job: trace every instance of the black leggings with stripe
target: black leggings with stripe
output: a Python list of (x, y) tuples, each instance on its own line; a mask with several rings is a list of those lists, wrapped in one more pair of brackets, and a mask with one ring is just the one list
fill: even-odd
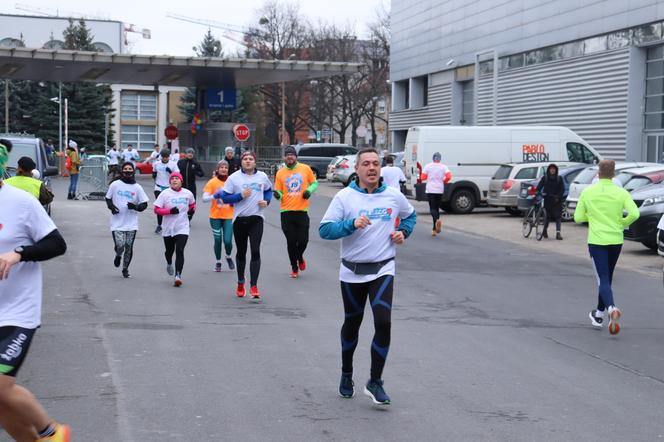
[(375, 331), (371, 349), (371, 379), (380, 380), (382, 375), (390, 345), (391, 322), (391, 316), (394, 276), (386, 275), (375, 280), (364, 283), (355, 283), (341, 282), (341, 288), (344, 306), (345, 318), (341, 331), (342, 361), (342, 373), (353, 373), (353, 355), (358, 342), (359, 331), (363, 318), (367, 297), (369, 300), (373, 314)]

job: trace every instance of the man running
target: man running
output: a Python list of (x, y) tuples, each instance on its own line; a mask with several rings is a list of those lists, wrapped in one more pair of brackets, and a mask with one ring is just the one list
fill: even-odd
[(222, 190), (229, 176), (229, 166), (227, 160), (222, 160), (218, 162), (214, 177), (207, 182), (203, 190), (203, 202), (211, 202), (209, 217), (210, 224), (213, 232), (214, 244), (214, 250), (216, 261), (214, 268), (215, 272), (220, 272), (222, 267), (221, 261), (222, 239), (225, 248), (227, 265), (231, 271), (235, 268), (231, 255), (232, 251), (233, 221), (234, 210), (232, 205), (224, 204), (222, 200), (214, 199), (215, 192)]
[(107, 153), (106, 155), (109, 161), (108, 166), (108, 174), (111, 178), (110, 177), (111, 181), (115, 181), (120, 173), (120, 161), (123, 155), (117, 150), (117, 146), (113, 145), (111, 149)]
[(264, 217), (263, 213), (272, 198), (272, 184), (265, 173), (256, 169), (256, 157), (253, 151), (245, 151), (242, 156), (242, 169), (231, 175), (226, 182), (223, 190), (215, 192), (214, 198), (222, 199), (225, 204), (234, 204), (235, 218), (233, 225), (233, 229), (237, 250), (236, 254), (237, 282), (236, 296), (245, 297), (245, 272), (247, 247), (249, 242), (251, 249), (250, 274), (250, 292), (252, 299), (260, 300), (260, 293), (257, 286), (261, 265), (260, 248), (263, 232)]
[(640, 214), (636, 205), (627, 191), (612, 182), (615, 172), (615, 162), (611, 160), (602, 160), (599, 164), (599, 182), (586, 188), (581, 194), (574, 215), (574, 220), (578, 223), (588, 222), (588, 247), (597, 277), (599, 288), (599, 292), (597, 309), (591, 311), (589, 315), (592, 325), (598, 328), (602, 327), (605, 310), (608, 309), (609, 321), (609, 332), (614, 335), (620, 332), (619, 320), (621, 316), (621, 310), (615, 306), (612, 289), (612, 281), (615, 267), (618, 261), (624, 239), (623, 231), (631, 224), (639, 218)]
[[(357, 180), (336, 194), (322, 219), (319, 229), (320, 237), (330, 240), (341, 239), (341, 262), (339, 275), (345, 315), (345, 319), (341, 330), (342, 372), (338, 393), (346, 399), (354, 396), (353, 369), (353, 355), (358, 342), (358, 337), (366, 302), (368, 297), (374, 317), (375, 334), (372, 341), (371, 358), (371, 374), (363, 392), (377, 404), (390, 405), (390, 397), (384, 392), (382, 375), (390, 343), (392, 302), (395, 271), (396, 245), (401, 244), (412, 233), (416, 220), (416, 212), (403, 194), (383, 184), (380, 178), (381, 161), (378, 152), (372, 148), (365, 148), (357, 154), (356, 166)], [(395, 230), (397, 216), (402, 220)]]
[(453, 178), (447, 166), (441, 163), (441, 154), (437, 152), (433, 154), (432, 162), (426, 165), (423, 170), (421, 178), (422, 182), (426, 182), (426, 187), (425, 191), (428, 199), (430, 211), (433, 221), (432, 236), (435, 236), (441, 232), (442, 224), (440, 217), (440, 209), (445, 185)]
[(130, 162), (135, 165), (136, 161), (140, 161), (140, 155), (138, 151), (134, 150), (132, 144), (128, 144), (126, 149), (121, 153), (122, 160), (123, 164), (125, 162)]
[(286, 146), (284, 152), (285, 166), (278, 171), (275, 178), (274, 197), (281, 200), (281, 227), (287, 241), (287, 247), (291, 268), (290, 278), (295, 278), (299, 277), (299, 271), (306, 270), (306, 262), (303, 255), (308, 245), (310, 220), (308, 215), (309, 199), (318, 187), (318, 183), (310, 167), (297, 161), (297, 152), (294, 146)]
[[(165, 257), (167, 264), (167, 273), (171, 276), (175, 275), (174, 286), (179, 288), (183, 282), (181, 277), (185, 260), (184, 253), (190, 230), (189, 216), (193, 215), (196, 205), (193, 194), (182, 186), (183, 180), (182, 175), (178, 172), (172, 172), (169, 179), (170, 187), (162, 191), (154, 203), (154, 212), (164, 217), (162, 234), (165, 247)], [(172, 263), (172, 259), (174, 252), (176, 257), (174, 270)]]
[(381, 167), (381, 175), (386, 185), (395, 189), (401, 192), (401, 185), (406, 183), (406, 178), (401, 168), (394, 166), (394, 156), (388, 155), (385, 159), (385, 167)]
[[(152, 175), (155, 180), (154, 195), (157, 199), (162, 191), (168, 189), (170, 185), (169, 181), (171, 172), (180, 172), (176, 160), (171, 160), (170, 158), (171, 152), (167, 149), (162, 149), (160, 153), (160, 160), (153, 165), (153, 170)], [(163, 219), (162, 215), (157, 214), (157, 221), (158, 223), (154, 233), (159, 235), (162, 231), (162, 223)]]
[(122, 165), (120, 179), (111, 183), (105, 197), (108, 209), (111, 211), (110, 228), (113, 237), (115, 254), (114, 266), (119, 268), (122, 260), (122, 274), (125, 279), (130, 277), (128, 270), (133, 254), (133, 246), (138, 228), (138, 213), (146, 210), (149, 200), (141, 185), (137, 184), (135, 178), (135, 167), (131, 162), (127, 162)]
[(0, 140), (0, 234), (0, 426), (16, 441), (41, 441), (66, 442), (70, 440), (70, 430), (68, 426), (59, 424), (52, 420), (31, 392), (16, 383), (15, 378), (25, 359), (36, 331), (41, 325), (42, 277), (40, 261), (44, 261), (66, 253), (66, 244), (53, 222), (36, 199), (26, 192), (3, 183), (3, 177), (11, 148), (5, 140)]

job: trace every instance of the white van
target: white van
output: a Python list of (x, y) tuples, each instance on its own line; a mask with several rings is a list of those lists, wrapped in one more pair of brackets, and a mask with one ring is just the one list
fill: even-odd
[(415, 194), (418, 200), (424, 199), (424, 186), (419, 179), (422, 168), (431, 161), (434, 152), (441, 152), (442, 162), (449, 167), (453, 176), (452, 181), (446, 185), (441, 207), (446, 211), (457, 213), (470, 213), (478, 204), (486, 202), (491, 178), (501, 164), (529, 162), (561, 162), (565, 161), (592, 164), (597, 162), (602, 158), (588, 143), (568, 128), (553, 126), (524, 126), (520, 127), (500, 126), (420, 126), (410, 128), (406, 138), (404, 159), (407, 182), (406, 187), (410, 194)]

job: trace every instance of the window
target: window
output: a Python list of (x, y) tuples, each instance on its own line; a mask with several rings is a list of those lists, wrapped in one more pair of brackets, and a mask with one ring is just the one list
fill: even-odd
[(580, 173), (583, 169), (578, 169), (578, 170), (571, 172), (567, 174), (563, 177), (565, 183), (566, 183), (568, 187), (572, 182)]
[(608, 49), (615, 49), (623, 47), (629, 46), (632, 36), (632, 30), (622, 30), (624, 31), (619, 31), (608, 35)]
[(132, 144), (137, 150), (152, 150), (157, 140), (156, 137), (156, 125), (121, 125), (121, 147), (125, 148), (128, 144)]
[(493, 72), (493, 60), (488, 60), (480, 62), (479, 67), (479, 74), (481, 75), (485, 75), (492, 74)]
[(576, 162), (581, 163), (592, 164), (597, 161), (597, 157), (585, 146), (583, 144), (570, 142), (566, 144), (567, 148), (568, 158), (570, 162)]
[(635, 176), (624, 183), (623, 188), (629, 192), (652, 183), (650, 179), (646, 177)]
[(524, 54), (523, 54), (510, 55), (512, 56), (501, 58), (500, 61), (500, 70), (505, 70), (517, 68), (524, 66)]
[(428, 102), (428, 76), (419, 76), (411, 79), (411, 90), (412, 96), (410, 100), (410, 108), (419, 108), (427, 106)]
[(590, 167), (585, 169), (575, 178), (574, 183), (585, 184), (590, 184), (596, 175), (597, 175), (598, 169), (597, 167)]
[(526, 65), (530, 65), (539, 63), (543, 62), (543, 54), (541, 50), (534, 50), (536, 51), (531, 51), (526, 53), (525, 55), (525, 59)]
[(533, 179), (537, 178), (538, 168), (536, 167), (530, 167), (522, 169), (516, 173), (515, 179)]
[(577, 41), (562, 45), (562, 58), (570, 58), (583, 55), (583, 41)]
[(121, 120), (148, 120), (157, 121), (157, 96), (154, 94), (124, 93), (123, 91), (121, 99)]
[(466, 81), (461, 83), (462, 85), (462, 107), (461, 111), (462, 115), (461, 122), (460, 120), (461, 125), (474, 125), (474, 81)]
[(409, 80), (401, 80), (393, 83), (394, 90), (393, 91), (393, 111), (402, 110), (410, 108), (409, 99)]
[(510, 175), (513, 168), (512, 166), (505, 165), (501, 165), (498, 169), (495, 174), (494, 173), (493, 179), (500, 180), (508, 179)]
[(356, 148), (352, 147), (345, 147), (342, 153), (340, 154), (347, 155), (353, 155), (357, 153), (358, 151)]

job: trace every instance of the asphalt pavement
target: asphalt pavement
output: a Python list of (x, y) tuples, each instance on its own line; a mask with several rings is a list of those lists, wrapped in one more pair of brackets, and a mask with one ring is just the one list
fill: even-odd
[[(414, 233), (398, 251), (391, 347), (384, 375), (386, 390), (394, 403), (378, 409), (360, 392), (368, 377), (372, 328), (371, 313), (367, 311), (355, 357), (356, 398), (343, 400), (336, 393), (340, 372), (339, 330), (344, 317), (338, 280), (339, 242), (321, 240), (316, 229), (333, 193), (329, 187), (312, 198), (310, 242), (306, 255), (309, 268), (296, 280), (290, 279), (286, 248), (276, 203), (267, 209), (259, 286), (264, 297), (261, 304), (234, 297), (235, 272), (213, 273), (212, 239), (205, 205), (200, 203), (187, 247), (182, 288), (175, 288), (165, 270), (162, 239), (154, 234), (155, 218), (150, 209), (141, 215), (130, 279), (124, 279), (112, 264), (113, 252), (106, 207), (102, 201), (66, 201), (65, 181), (56, 179), (53, 218), (69, 244), (67, 255), (45, 263), (43, 323), (18, 380), (34, 392), (54, 417), (72, 425), (75, 441), (408, 441), (655, 440), (663, 438), (662, 407), (664, 403), (664, 359), (662, 279), (619, 267), (614, 282), (616, 301), (623, 310), (622, 333), (616, 337), (591, 328), (587, 315), (596, 303), (596, 284), (589, 260), (453, 229), (432, 239), (430, 221), (423, 215)], [(149, 191), (151, 180), (140, 178)]]

